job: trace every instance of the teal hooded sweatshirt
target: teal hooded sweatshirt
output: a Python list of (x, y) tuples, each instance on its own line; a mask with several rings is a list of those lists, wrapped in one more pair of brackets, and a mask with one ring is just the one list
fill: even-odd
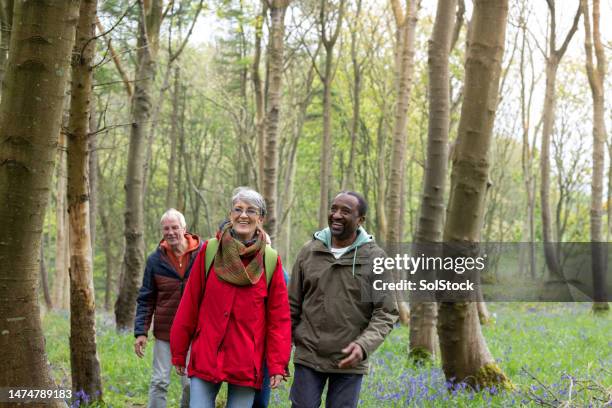
[[(355, 241), (350, 245), (345, 253), (347, 253), (354, 249), (353, 262), (352, 266), (352, 270), (353, 278), (355, 275), (355, 263), (357, 251), (359, 247), (366, 243), (375, 241), (372, 235), (368, 234), (366, 230), (361, 226), (357, 229), (357, 235)], [(331, 232), (329, 226), (321, 230), (314, 233), (314, 238), (322, 242), (327, 248), (331, 250)]]

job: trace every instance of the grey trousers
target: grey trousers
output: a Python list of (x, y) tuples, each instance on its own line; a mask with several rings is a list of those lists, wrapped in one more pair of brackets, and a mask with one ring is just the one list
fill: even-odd
[[(153, 369), (149, 392), (149, 397), (148, 408), (166, 408), (166, 397), (170, 381), (171, 374), (173, 367), (171, 361), (170, 343), (159, 339), (155, 339), (153, 353)], [(182, 389), (181, 408), (189, 408), (189, 380), (186, 375), (181, 378)]]

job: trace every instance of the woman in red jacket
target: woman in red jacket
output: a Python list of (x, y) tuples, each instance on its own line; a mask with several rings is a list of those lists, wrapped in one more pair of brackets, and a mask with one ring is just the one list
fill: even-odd
[(263, 260), (266, 244), (266, 236), (261, 227), (265, 213), (265, 202), (262, 196), (254, 190), (241, 187), (234, 191), (228, 223), (224, 225), (217, 235), (219, 246), (209, 271), (206, 271), (206, 248), (209, 242), (205, 242), (195, 261), (171, 329), (170, 339), (173, 364), (180, 376), (186, 374), (185, 366), (188, 349), (192, 345), (187, 373), (190, 378), (190, 407), (205, 408), (214, 408), (216, 396), (223, 381), (228, 383), (228, 407), (251, 407), (256, 390), (262, 386), (262, 362), (266, 359), (272, 389), (276, 388), (287, 375), (286, 368), (290, 359), (291, 329), (287, 290), (279, 257), (276, 263), (276, 267), (268, 283)]

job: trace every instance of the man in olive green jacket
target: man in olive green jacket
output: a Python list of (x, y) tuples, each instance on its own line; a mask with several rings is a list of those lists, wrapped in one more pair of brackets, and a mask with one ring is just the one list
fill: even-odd
[(382, 277), (372, 272), (373, 258), (387, 256), (362, 226), (367, 212), (367, 203), (360, 194), (353, 192), (342, 192), (336, 196), (332, 203), (328, 218), (329, 227), (314, 234), (314, 239), (303, 247), (294, 264), (289, 289), (293, 340), (296, 347), (293, 360), (295, 365), (294, 379), (290, 396), (293, 408), (309, 408), (319, 407), (324, 386), (329, 380), (326, 406), (336, 408), (357, 407), (362, 376), (368, 372), (368, 358), (384, 340), (399, 316), (393, 296), (384, 295), (374, 300), (371, 295), (373, 281)]

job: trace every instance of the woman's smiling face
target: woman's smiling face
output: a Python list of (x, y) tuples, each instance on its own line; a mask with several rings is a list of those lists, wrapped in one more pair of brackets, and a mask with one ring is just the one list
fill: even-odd
[(238, 239), (245, 241), (252, 239), (258, 226), (262, 224), (263, 218), (261, 214), (261, 210), (255, 206), (242, 200), (237, 200), (230, 211), (230, 219), (233, 225), (233, 229)]

